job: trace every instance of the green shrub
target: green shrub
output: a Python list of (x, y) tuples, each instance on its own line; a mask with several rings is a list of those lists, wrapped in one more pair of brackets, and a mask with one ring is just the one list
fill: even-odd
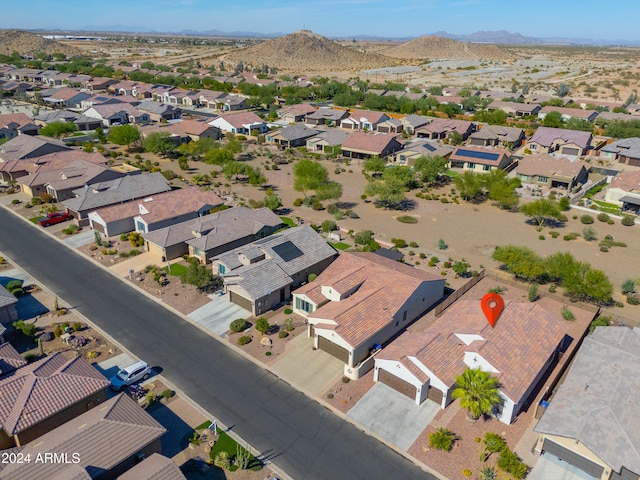
[(511, 474), (515, 478), (519, 480), (523, 478), (526, 474), (528, 469), (527, 465), (522, 462), (506, 445), (501, 451), (497, 462), (497, 466), (504, 471)]
[(530, 302), (534, 302), (538, 297), (538, 285), (536, 284), (531, 284), (528, 291), (528, 299)]
[(559, 206), (562, 211), (568, 211), (570, 208), (570, 201), (568, 197), (562, 197), (559, 201)]
[(247, 336), (243, 336), (238, 338), (238, 345), (242, 346), (247, 344), (251, 342), (251, 337)]
[(75, 224), (72, 224), (62, 230), (62, 233), (68, 235), (72, 235), (77, 233), (80, 229), (80, 227), (79, 226)]
[(418, 248), (418, 246), (417, 242), (413, 241), (409, 243), (409, 246), (412, 248)]
[(22, 320), (19, 320), (12, 323), (13, 327), (17, 330), (21, 331), (25, 336), (31, 337), (35, 336), (36, 328), (35, 324), (32, 324), (26, 323)]
[(625, 226), (633, 226), (635, 223), (634, 217), (630, 215), (624, 215), (621, 221), (621, 224)]
[(407, 242), (403, 239), (397, 238), (392, 238), (391, 241), (391, 243), (393, 243), (395, 247), (399, 248), (403, 248), (407, 246)]
[(18, 289), (14, 289), (11, 293), (16, 297), (20, 297), (24, 295), (25, 295), (26, 292), (21, 288), (16, 288)]
[(397, 219), (396, 220), (402, 223), (411, 224), (413, 224), (418, 223), (418, 219), (415, 217), (408, 215), (403, 215), (395, 218)]
[(278, 335), (281, 339), (285, 338), (289, 336), (289, 334), (287, 331), (281, 330)]
[(581, 223), (584, 224), (592, 224), (594, 223), (594, 219), (592, 216), (588, 215), (582, 215), (580, 218)]
[(607, 222), (610, 220), (610, 216), (606, 213), (599, 213), (597, 216), (598, 221), (603, 222)]
[(14, 290), (22, 288), (23, 282), (24, 281), (16, 279), (8, 282), (5, 287), (11, 294)]
[(78, 332), (78, 331), (82, 330), (82, 324), (79, 322), (74, 322), (71, 327), (74, 332)]
[(551, 284), (548, 289), (549, 293), (556, 293), (557, 289), (557, 286), (555, 284)]
[(585, 227), (583, 230), (582, 234), (583, 238), (587, 241), (592, 241), (597, 239), (597, 234), (595, 230), (591, 227)]
[(605, 252), (603, 253), (609, 252), (609, 247), (603, 245), (601, 246), (600, 247), (600, 252)]
[(344, 384), (348, 384), (350, 382), (350, 378), (345, 376), (343, 376), (342, 379), (342, 383)]
[(31, 204), (36, 206), (41, 205), (44, 203), (39, 197), (33, 197), (31, 200)]
[(296, 198), (293, 203), (294, 206), (298, 207), (302, 205), (303, 201), (304, 200), (300, 198)]
[(445, 197), (441, 197), (440, 200), (440, 202), (444, 204), (448, 204), (449, 202), (449, 200)]
[(335, 221), (331, 220), (326, 220), (322, 222), (321, 227), (323, 231), (323, 232), (328, 233), (337, 229), (337, 225)]
[(601, 326), (609, 326), (610, 318), (605, 316), (603, 316), (595, 319), (590, 323), (589, 328), (589, 333), (593, 333), (596, 327)]
[(247, 326), (248, 325), (246, 320), (242, 318), (238, 318), (240, 319), (233, 320), (230, 324), (230, 325), (229, 329), (233, 332), (238, 333), (243, 331), (246, 330)]
[(311, 205), (312, 209), (316, 211), (323, 210), (324, 208), (323, 204), (320, 201), (314, 200)]
[(441, 427), (436, 431), (430, 434), (429, 435), (429, 446), (435, 449), (438, 450), (450, 451), (457, 436), (451, 431), (445, 428)]
[(161, 394), (162, 398), (167, 399), (168, 399), (174, 396), (175, 392), (173, 390), (169, 389), (165, 389)]
[(613, 225), (615, 223), (613, 219), (609, 219), (607, 222), (608, 225)]
[(539, 240), (546, 240), (545, 236), (543, 235), (539, 235)]
[(640, 305), (640, 297), (637, 295), (633, 294), (629, 294), (626, 298), (626, 302), (631, 305)]
[(268, 320), (263, 317), (261, 317), (257, 319), (255, 326), (256, 330), (263, 334), (264, 334), (270, 329), (270, 325)]
[(575, 317), (573, 313), (566, 306), (562, 308), (561, 313), (562, 318), (568, 321), (572, 321), (575, 320)]
[(635, 281), (632, 279), (628, 279), (623, 282), (621, 287), (621, 291), (623, 295), (627, 295), (631, 293), (635, 292)]

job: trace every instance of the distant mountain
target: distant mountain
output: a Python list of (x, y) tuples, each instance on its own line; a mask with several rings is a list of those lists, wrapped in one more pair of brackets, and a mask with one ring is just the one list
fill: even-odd
[(275, 33), (265, 33), (246, 31), (237, 31), (227, 32), (215, 29), (203, 31), (187, 30), (183, 30), (177, 33), (186, 35), (197, 36), (233, 37), (252, 38), (274, 38), (286, 35), (287, 34), (279, 32)]
[(90, 32), (111, 32), (134, 33), (151, 33), (156, 32), (148, 27), (139, 26), (117, 25), (112, 25), (96, 26), (90, 25), (82, 28), (81, 31)]
[(468, 34), (451, 34), (447, 32), (439, 31), (428, 35), (433, 36), (438, 36), (455, 40), (476, 43), (486, 43), (516, 45), (563, 44), (584, 45), (639, 45), (640, 41), (628, 41), (615, 39), (609, 40), (582, 38), (553, 37), (547, 38), (532, 37), (524, 36), (516, 32), (514, 33), (503, 30), (498, 31), (481, 31)]
[(513, 56), (505, 49), (496, 45), (468, 42), (464, 42), (440, 36), (424, 36), (413, 40), (381, 50), (379, 52), (393, 58), (409, 60), (446, 59), (468, 59), (501, 60), (509, 59)]

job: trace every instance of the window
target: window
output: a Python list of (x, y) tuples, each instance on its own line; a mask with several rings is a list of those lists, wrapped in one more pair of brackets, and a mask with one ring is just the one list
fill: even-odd
[(300, 310), (309, 313), (313, 312), (314, 306), (310, 303), (305, 301), (298, 297), (296, 297), (296, 301), (295, 306), (297, 310)]
[(476, 164), (472, 162), (468, 162), (467, 164), (467, 168), (470, 169), (475, 169)]
[(489, 171), (491, 170), (491, 166), (489, 165), (483, 165), (483, 171)]
[(222, 275), (226, 273), (226, 267), (224, 265), (220, 264), (219, 263), (218, 270), (219, 274)]
[(407, 311), (406, 309), (403, 313), (403, 319), (401, 320), (406, 321), (407, 319)]
[(548, 177), (542, 176), (538, 176), (538, 182), (543, 183), (548, 183), (549, 179)]

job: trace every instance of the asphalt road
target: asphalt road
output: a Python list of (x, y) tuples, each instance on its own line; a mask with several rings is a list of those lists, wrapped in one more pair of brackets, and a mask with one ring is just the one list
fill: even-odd
[(0, 207), (0, 251), (53, 291), (56, 295), (88, 318), (126, 348), (155, 367), (174, 385), (229, 427), (295, 480), (310, 479), (350, 480), (355, 479), (436, 479), (383, 444), (340, 418), (324, 407), (188, 323), (86, 259), (57, 242), (35, 227)]

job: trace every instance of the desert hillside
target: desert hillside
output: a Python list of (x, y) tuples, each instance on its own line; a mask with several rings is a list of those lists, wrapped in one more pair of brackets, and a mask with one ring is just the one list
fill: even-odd
[(378, 52), (396, 59), (412, 60), (441, 59), (454, 59), (503, 60), (508, 60), (513, 57), (507, 50), (495, 45), (463, 42), (456, 41), (442, 37), (432, 36), (424, 36), (402, 44), (381, 50)]
[(263, 42), (258, 45), (226, 55), (224, 58), (236, 62), (241, 61), (246, 64), (257, 66), (266, 64), (279, 70), (301, 72), (326, 71), (356, 71), (364, 69), (386, 67), (398, 65), (401, 61), (375, 53), (369, 53), (352, 46), (344, 46), (307, 30), (302, 30), (295, 33)]
[(63, 53), (68, 56), (78, 55), (80, 51), (72, 47), (63, 44), (54, 40), (44, 38), (38, 35), (29, 32), (17, 30), (0, 30), (0, 54), (10, 55), (14, 52), (18, 52), (21, 56), (32, 55), (42, 52), (50, 55), (54, 53)]

